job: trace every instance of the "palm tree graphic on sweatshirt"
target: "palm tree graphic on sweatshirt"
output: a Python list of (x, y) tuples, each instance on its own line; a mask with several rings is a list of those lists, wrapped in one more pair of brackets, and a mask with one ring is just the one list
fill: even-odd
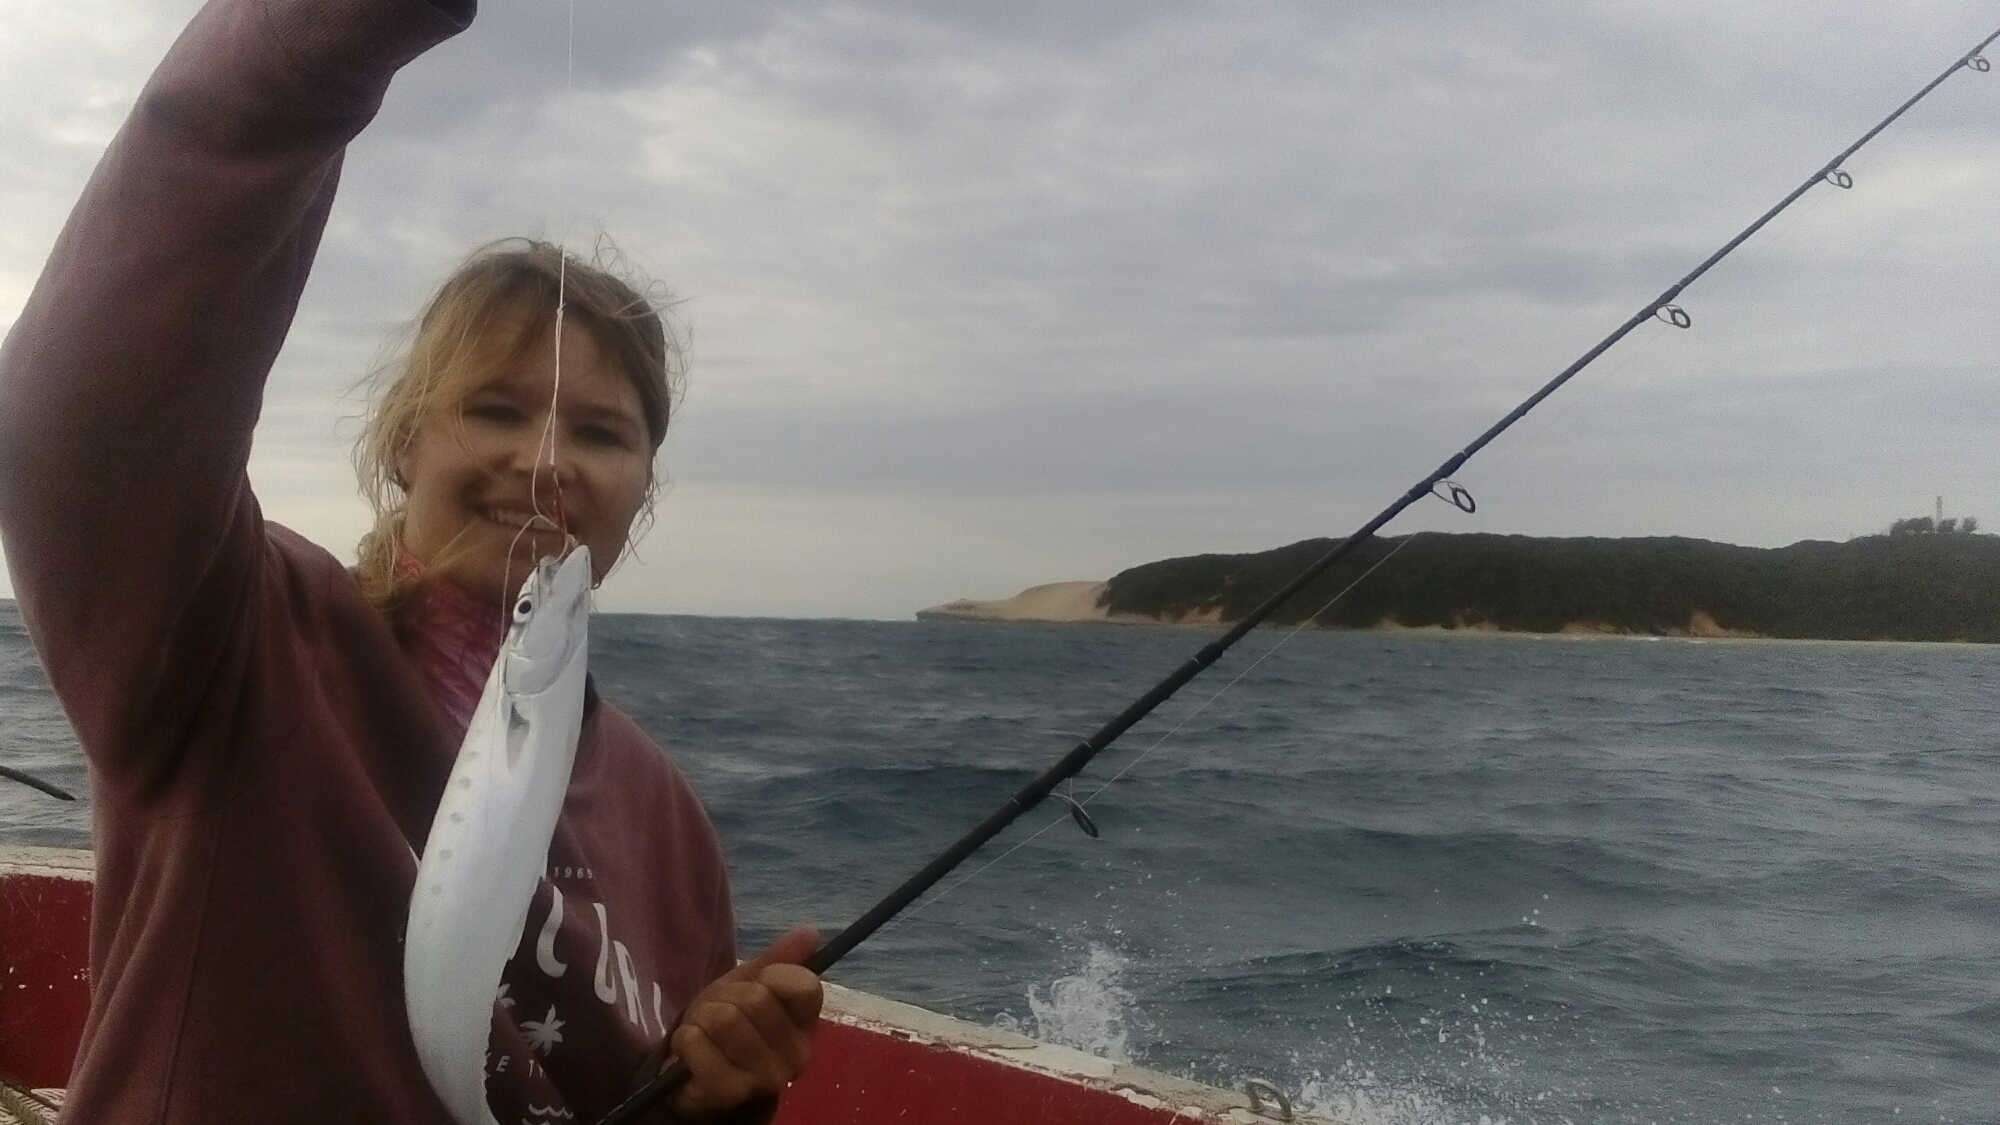
[(530, 1047), (539, 1054), (546, 1055), (564, 1038), (560, 1030), (566, 1022), (557, 1017), (556, 1008), (551, 1004), (547, 1016), (540, 1020), (525, 1020), (519, 1025)]

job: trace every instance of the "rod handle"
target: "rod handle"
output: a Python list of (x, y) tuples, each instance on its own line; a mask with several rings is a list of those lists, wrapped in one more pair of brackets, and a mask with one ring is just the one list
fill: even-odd
[(629, 1125), (679, 1091), (691, 1079), (691, 1072), (682, 1060), (677, 1057), (670, 1059), (658, 1075), (627, 1098), (601, 1119), (599, 1125)]

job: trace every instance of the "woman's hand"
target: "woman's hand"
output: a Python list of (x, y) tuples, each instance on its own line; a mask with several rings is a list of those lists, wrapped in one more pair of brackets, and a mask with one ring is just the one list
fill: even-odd
[(782, 935), (757, 957), (743, 963), (705, 988), (689, 1005), (670, 1039), (671, 1052), (687, 1064), (692, 1077), (671, 1102), (672, 1113), (682, 1121), (701, 1122), (755, 1103), (771, 1101), (805, 1069), (824, 994), (818, 977), (800, 964), (818, 948), (817, 932), (810, 928), (796, 928)]

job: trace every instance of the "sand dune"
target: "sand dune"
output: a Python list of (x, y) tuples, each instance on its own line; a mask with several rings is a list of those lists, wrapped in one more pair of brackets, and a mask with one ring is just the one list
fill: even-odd
[(1034, 586), (1010, 598), (986, 601), (961, 599), (919, 611), (916, 615), (919, 620), (1042, 621), (1065, 622), (1105, 620), (1108, 613), (1098, 604), (1107, 586), (1102, 581), (1070, 581)]

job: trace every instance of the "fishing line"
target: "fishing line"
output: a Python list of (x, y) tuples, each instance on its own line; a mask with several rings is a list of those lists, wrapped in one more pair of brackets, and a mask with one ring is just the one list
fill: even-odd
[[(1423, 479), (1243, 617), (1221, 637), (1208, 644), (1045, 771), (811, 955), (803, 966), (821, 974), (912, 904), (990, 840), (1084, 769), (1096, 756), (1342, 558), (1347, 556), (1403, 511), (1442, 486), (1452, 490), (1446, 498), (1454, 500), (1464, 492), (1451, 483), (1452, 475), (1476, 454), (1637, 328), (1658, 317), (1681, 328), (1692, 324), (1689, 315), (1674, 303), (1681, 293), (1821, 182), (1844, 188), (1853, 182), (1840, 167), (1847, 159), (1959, 70), (1991, 71), (1991, 63), (1981, 53), (2000, 36), (1996, 29), (1797, 187)], [(605, 1116), (599, 1125), (629, 1125), (687, 1083), (691, 1074), (684, 1063), (675, 1059), (661, 1073)]]
[[(566, 236), (558, 236), (554, 242), (558, 260), (558, 286), (553, 321), (553, 376), (548, 405), (530, 473), (530, 504), (533, 517), (512, 538), (503, 567), (502, 598), (503, 621), (511, 623), (514, 588), (511, 578), (512, 561), (521, 541), (538, 522), (564, 536), (564, 555), (577, 541), (568, 528), (558, 461), (558, 414), (562, 380), (562, 348), (566, 311)], [(574, 100), (575, 0), (567, 0), (565, 100)], [(540, 492), (541, 472), (545, 452), (556, 510), (554, 519), (543, 509)], [(564, 163), (559, 161), (557, 196), (568, 195), (562, 183)]]
[(1596, 403), (1607, 387), (1615, 383), (1642, 359), (1661, 358), (1669, 354), (1674, 343), (1667, 333), (1679, 335), (1671, 326), (1661, 323), (1644, 325), (1635, 335), (1631, 347), (1620, 349), (1616, 359), (1605, 371), (1593, 373), (1593, 378), (1581, 385), (1573, 396), (1566, 396), (1548, 415), (1537, 415), (1534, 424), (1551, 433), (1566, 432), (1567, 428), (1562, 424), (1574, 418), (1584, 406)]
[[(566, 312), (566, 283), (567, 267), (566, 234), (555, 239), (558, 262), (558, 286), (553, 323), (553, 382), (542, 435), (537, 448), (535, 462), (538, 467), (543, 461), (542, 453), (546, 450), (551, 482), (554, 488), (558, 519), (550, 520), (541, 508), (539, 496), (540, 473), (531, 473), (531, 501), (536, 517), (543, 520), (569, 538), (566, 513), (563, 508), (558, 453), (558, 413), (563, 371), (562, 350)], [(567, 0), (567, 15), (565, 100), (574, 102), (575, 14), (575, 0)], [(557, 196), (566, 196), (567, 192), (560, 181), (566, 178), (559, 161)]]
[(1187, 723), (1207, 709), (1270, 657), (1274, 655), (1302, 631), (1317, 621), (1329, 610), (1410, 544), (1427, 532), (1419, 531), (1399, 539), (1394, 547), (1311, 614), (1304, 617), (1264, 652), (1242, 669), (1220, 689), (1190, 711), (1171, 728), (1079, 803), (1086, 806), (1182, 729)]
[[(1000, 854), (909, 909), (883, 927), (885, 931), (903, 923), (985, 873), (1066, 820), (1073, 820), (1094, 838), (1098, 834), (1087, 824), (1087, 808), (1092, 802), (1237, 685), (1241, 681), (1408, 545), (1426, 532), (1420, 530), (1398, 540), (1395, 547), (1315, 611), (1304, 617), (1275, 643), (1210, 696), (1185, 714), (1177, 723), (1084, 798), (1076, 799), (1072, 792), (1051, 794), (1070, 808), (1070, 814), (1052, 820)], [(1644, 326), (1637, 346), (1623, 349), (1613, 364), (1581, 387), (1581, 392), (1564, 400), (1553, 417), (1540, 419), (1551, 429), (1575, 414), (1580, 404), (1588, 403), (1642, 358), (1661, 357), (1681, 341), (1671, 325), (1661, 322)], [(1803, 213), (1809, 214), (1825, 203), (1824, 195)]]
[[(1550, 409), (1537, 414), (1533, 424), (1550, 433), (1567, 431), (1565, 424), (1598, 401), (1634, 369), (1652, 365), (1652, 373), (1670, 378), (1675, 370), (1687, 370), (1715, 354), (1720, 343), (1712, 333), (1687, 331), (1673, 320), (1658, 317), (1642, 327), (1618, 351), (1608, 367), (1595, 368), (1591, 377)], [(1739, 267), (1765, 260), (1784, 246), (1797, 227), (1829, 203), (1834, 194), (1822, 192), (1809, 197), (1798, 207), (1788, 209), (1763, 232), (1763, 236), (1733, 257)], [(1681, 309), (1691, 328), (1698, 310)], [(1638, 386), (1657, 385), (1643, 377), (1649, 373), (1642, 370)], [(1707, 363), (1709, 369), (1720, 365)]]
[(1393, 548), (1313, 613), (1305, 617), (1213, 694), (1182, 716), (1179, 721), (1085, 798), (1078, 800), (1071, 795), (1054, 794), (1072, 810), (1067, 817), (1059, 817), (921, 903), (914, 905), (884, 926), (885, 930), (907, 921), (1009, 857), (1067, 819), (1074, 821), (1093, 838), (1098, 835), (1085, 810), (1089, 804), (1238, 684), (1245, 677), (1352, 591), (1411, 542), (1425, 533), (1420, 531), (1400, 539)]

